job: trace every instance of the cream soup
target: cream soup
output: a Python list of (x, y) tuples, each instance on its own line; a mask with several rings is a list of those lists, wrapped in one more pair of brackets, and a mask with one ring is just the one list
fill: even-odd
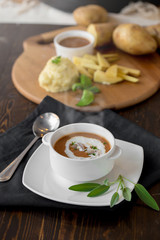
[(104, 138), (96, 134), (85, 132), (75, 132), (77, 133), (72, 133), (68, 135), (66, 135), (57, 140), (53, 147), (55, 150), (57, 152), (62, 155), (66, 157), (73, 158), (93, 158), (101, 155), (109, 151), (111, 147), (110, 146), (109, 142)]

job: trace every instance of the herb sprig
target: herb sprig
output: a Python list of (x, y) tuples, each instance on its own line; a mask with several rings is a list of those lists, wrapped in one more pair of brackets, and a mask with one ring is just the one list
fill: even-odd
[(57, 56), (56, 58), (52, 59), (52, 63), (58, 64), (61, 60), (61, 56)]
[(102, 184), (96, 183), (84, 183), (76, 185), (70, 186), (69, 189), (75, 191), (85, 192), (89, 192), (87, 196), (88, 197), (96, 197), (101, 195), (108, 191), (113, 184), (118, 183), (118, 186), (116, 190), (112, 196), (110, 202), (110, 207), (111, 207), (115, 206), (119, 199), (119, 190), (121, 191), (123, 196), (126, 201), (131, 201), (132, 196), (131, 191), (125, 184), (125, 181), (127, 181), (133, 184), (134, 186), (135, 191), (139, 198), (147, 205), (153, 209), (157, 211), (159, 211), (160, 210), (158, 205), (154, 199), (145, 188), (144, 186), (138, 183), (135, 183), (130, 180), (126, 178), (121, 175), (119, 175), (117, 179), (115, 181), (111, 182), (107, 179), (106, 178)]
[(90, 104), (94, 101), (94, 93), (98, 93), (100, 92), (99, 88), (96, 88), (98, 87), (92, 85), (92, 80), (88, 77), (87, 76), (82, 74), (80, 77), (80, 82), (76, 83), (72, 85), (72, 90), (75, 91), (78, 89), (80, 89), (84, 92), (82, 92), (82, 96), (80, 100), (76, 105), (79, 106), (86, 106)]

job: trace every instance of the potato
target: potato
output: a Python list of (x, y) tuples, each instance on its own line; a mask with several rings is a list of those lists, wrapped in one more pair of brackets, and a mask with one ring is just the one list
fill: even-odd
[(139, 81), (139, 79), (128, 75), (122, 74), (118, 74), (119, 78), (120, 77), (124, 80), (125, 80), (135, 83)]
[[(135, 77), (132, 77), (136, 75), (138, 76), (140, 75), (140, 71), (137, 69), (128, 68), (123, 66), (117, 65), (116, 64), (111, 66), (105, 71), (105, 72), (101, 70), (97, 70), (94, 72), (93, 81), (96, 82), (106, 84), (113, 84), (118, 83), (124, 80), (134, 83), (140, 82), (139, 81), (139, 79)], [(128, 75), (129, 73), (130, 75)], [(132, 76), (130, 76), (131, 74)]]
[(117, 47), (118, 48), (130, 54), (135, 55), (142, 55), (151, 53), (155, 52), (157, 48), (157, 44), (155, 39), (142, 27), (137, 24), (133, 24), (130, 23), (126, 24), (121, 24), (115, 28), (115, 29), (113, 32), (113, 41), (114, 43)]
[(86, 54), (82, 57), (87, 59), (91, 59), (96, 63), (98, 63), (97, 56), (95, 55)]
[(107, 61), (110, 63), (115, 61), (119, 59), (119, 55), (116, 53), (112, 53), (114, 54), (103, 54), (103, 57), (107, 58)]
[(75, 56), (73, 58), (73, 62), (76, 66), (79, 73), (82, 74), (83, 74), (91, 78), (95, 77), (94, 76), (95, 71), (99, 70), (106, 71), (110, 66), (110, 59), (114, 60), (113, 59), (113, 58), (117, 60), (118, 54), (112, 53), (106, 54), (102, 54), (98, 52), (97, 53), (96, 55), (85, 54), (83, 57), (79, 57)]
[(138, 82), (140, 80), (136, 77), (140, 76), (140, 70), (127, 67), (115, 64), (111, 65), (109, 61), (110, 58), (116, 58), (117, 60), (118, 54), (113, 53), (103, 54), (99, 53), (98, 51), (96, 55), (85, 54), (83, 57), (73, 57), (73, 62), (76, 66), (79, 73), (87, 76), (92, 79), (93, 79), (94, 82), (105, 84), (115, 84), (120, 82), (124, 80), (134, 83)]
[(131, 75), (136, 77), (140, 76), (140, 70), (126, 67), (118, 65), (118, 71), (123, 74), (131, 74)]
[(109, 62), (104, 58), (102, 54), (98, 53), (97, 54), (97, 58), (99, 66), (100, 65), (103, 70), (104, 68), (104, 70), (110, 66)]
[[(67, 58), (60, 57), (54, 56), (48, 60), (45, 66), (41, 72), (40, 73), (38, 79), (39, 85), (48, 92), (56, 93), (57, 92), (62, 92), (67, 91), (71, 89), (73, 84), (77, 82), (79, 78), (79, 73), (75, 65)], [(58, 60), (57, 58), (59, 58), (59, 62)]]
[(102, 70), (97, 70), (96, 72), (95, 70), (94, 77), (94, 82), (106, 84), (108, 85), (116, 83), (123, 81), (123, 78), (121, 77), (115, 76), (117, 77), (111, 78), (113, 77), (108, 77), (105, 72), (101, 71)]
[(114, 23), (99, 23), (95, 24), (90, 24), (87, 29), (87, 31), (93, 35), (95, 39), (95, 41), (94, 46), (96, 47), (100, 47), (106, 45), (112, 41), (112, 35), (113, 31), (116, 26)]
[(101, 69), (102, 67), (100, 65), (96, 64), (96, 63), (93, 59), (89, 59), (81, 57), (73, 57), (73, 63), (76, 65), (80, 65), (85, 68), (89, 68), (95, 70)]
[(106, 9), (101, 6), (97, 5), (85, 5), (87, 6), (82, 6), (75, 9), (73, 13), (73, 16), (77, 24), (87, 26), (92, 23), (98, 23), (107, 22), (108, 18), (108, 13)]
[(106, 76), (110, 78), (116, 78), (118, 75), (118, 66), (117, 65), (113, 65), (109, 67), (106, 72)]
[(149, 33), (157, 42), (159, 49), (160, 47), (160, 24), (155, 24), (157, 25), (153, 25), (145, 27), (145, 28)]

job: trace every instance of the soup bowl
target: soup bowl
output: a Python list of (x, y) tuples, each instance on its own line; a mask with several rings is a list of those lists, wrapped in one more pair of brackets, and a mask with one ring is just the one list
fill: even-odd
[[(98, 125), (89, 123), (75, 123), (73, 124), (65, 125), (54, 132), (46, 134), (42, 139), (43, 143), (49, 148), (49, 152), (50, 164), (53, 171), (57, 174), (66, 179), (78, 182), (90, 181), (101, 178), (108, 174), (114, 166), (115, 160), (119, 158), (121, 154), (121, 149), (116, 145), (114, 137), (110, 131)], [(53, 147), (57, 141), (66, 135), (76, 133), (89, 133), (98, 135), (106, 139), (109, 143), (110, 147), (109, 151), (102, 154), (98, 156), (91, 158), (72, 158), (66, 157), (57, 152)]]

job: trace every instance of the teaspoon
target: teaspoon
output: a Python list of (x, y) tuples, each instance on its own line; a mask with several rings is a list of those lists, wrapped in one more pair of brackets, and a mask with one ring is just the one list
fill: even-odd
[(54, 131), (59, 127), (60, 121), (59, 117), (55, 114), (50, 112), (42, 114), (41, 115), (37, 117), (34, 123), (33, 122), (32, 130), (35, 136), (35, 137), (30, 143), (15, 160), (12, 161), (0, 174), (0, 182), (4, 182), (9, 180), (12, 176), (20, 163), (25, 155), (28, 151), (38, 139), (43, 137), (46, 133)]

